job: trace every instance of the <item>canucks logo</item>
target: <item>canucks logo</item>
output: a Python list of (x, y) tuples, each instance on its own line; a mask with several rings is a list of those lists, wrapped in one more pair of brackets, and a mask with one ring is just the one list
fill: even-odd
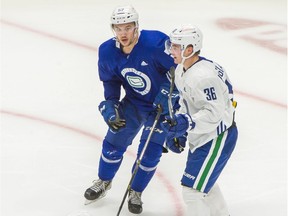
[(128, 75), (126, 78), (128, 82), (132, 87), (142, 88), (146, 85), (145, 84), (141, 78), (142, 77), (137, 77)]
[(150, 91), (151, 87), (151, 81), (147, 75), (133, 68), (124, 68), (121, 72), (122, 76), (126, 79), (129, 84), (133, 89), (136, 92), (142, 95), (146, 95)]

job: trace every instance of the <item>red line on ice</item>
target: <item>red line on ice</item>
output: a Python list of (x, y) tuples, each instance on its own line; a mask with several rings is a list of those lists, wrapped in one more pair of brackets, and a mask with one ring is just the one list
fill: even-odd
[[(29, 32), (37, 34), (43, 36), (60, 41), (76, 46), (93, 51), (98, 51), (97, 47), (90, 46), (76, 41), (61, 37), (61, 36), (54, 35), (45, 31), (37, 30), (33, 28), (3, 19), (1, 19), (1, 23), (9, 26), (13, 27)], [(271, 100), (263, 98), (259, 96), (253, 95), (249, 93), (239, 91), (235, 90), (235, 93), (239, 93), (238, 94), (258, 101), (267, 103), (271, 105), (276, 106), (287, 109), (287, 104)]]
[[(77, 133), (95, 140), (97, 140), (97, 142), (102, 143), (103, 138), (99, 136), (83, 130), (58, 122), (38, 117), (21, 113), (14, 112), (6, 110), (0, 110), (1, 114), (4, 114), (20, 118), (22, 118), (35, 121), (52, 126), (58, 127), (64, 129)], [(181, 200), (172, 184), (159, 169), (158, 169), (156, 173), (156, 177), (158, 177), (162, 183), (166, 188), (169, 192), (170, 197), (174, 206), (175, 214), (177, 216), (183, 216), (184, 214), (184, 208), (180, 201)], [(128, 150), (127, 152), (129, 156), (133, 156), (137, 157), (132, 152)]]
[(4, 24), (29, 32), (44, 36), (49, 38), (64, 42), (72, 45), (87, 49), (92, 51), (96, 51), (99, 50), (95, 47), (84, 44), (76, 41), (65, 38), (43, 31), (39, 30), (23, 25), (13, 22), (1, 19), (1, 23)]

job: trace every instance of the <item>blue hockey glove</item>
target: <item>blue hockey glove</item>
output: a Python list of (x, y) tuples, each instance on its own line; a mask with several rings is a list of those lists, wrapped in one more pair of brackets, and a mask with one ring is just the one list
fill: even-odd
[(107, 100), (101, 102), (98, 108), (102, 115), (105, 121), (112, 131), (117, 132), (122, 128), (125, 127), (126, 123), (125, 119), (122, 119), (119, 114), (119, 102), (111, 101), (112, 100)]
[(180, 153), (185, 150), (184, 149), (186, 145), (187, 137), (187, 131), (185, 134), (181, 136), (176, 138), (174, 137), (167, 137), (166, 144), (168, 148), (172, 151), (176, 153)]
[[(169, 113), (168, 102), (170, 86), (169, 83), (166, 83), (161, 86), (159, 91), (155, 98), (154, 102), (153, 103), (153, 107), (156, 108), (159, 103), (161, 105), (163, 110), (162, 113), (164, 115)], [(175, 108), (174, 106), (176, 105), (177, 106), (179, 99), (179, 93), (177, 89), (174, 89), (171, 95), (172, 102), (172, 106)]]
[(164, 120), (161, 124), (162, 129), (168, 133), (168, 137), (179, 137), (183, 135), (188, 131), (194, 128), (195, 126), (195, 124), (189, 114), (185, 113), (187, 114), (175, 114), (172, 120), (170, 116), (165, 116), (165, 122)]

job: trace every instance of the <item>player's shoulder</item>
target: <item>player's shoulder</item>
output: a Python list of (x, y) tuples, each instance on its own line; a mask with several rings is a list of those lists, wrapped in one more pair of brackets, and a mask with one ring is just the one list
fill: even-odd
[(215, 67), (215, 62), (211, 60), (201, 56), (199, 56), (199, 60), (194, 64), (192, 68), (200, 72), (205, 73), (212, 73)]
[(107, 40), (102, 43), (99, 47), (99, 49), (103, 49), (106, 48), (104, 49), (111, 48), (112, 48), (116, 46), (116, 39), (115, 38), (111, 38)]
[(205, 79), (213, 78), (215, 75), (215, 63), (211, 60), (207, 59), (203, 57), (200, 57), (198, 61), (195, 63), (194, 64), (190, 69), (192, 71), (191, 75), (192, 75), (194, 80), (198, 80)]
[(112, 56), (110, 55), (116, 52), (114, 51), (120, 48), (117, 48), (117, 42), (115, 38), (110, 38), (112, 39), (109, 39), (102, 43), (99, 47), (99, 56), (105, 56), (106, 58), (107, 54), (109, 56)]
[(141, 30), (139, 40), (139, 42), (143, 44), (144, 45), (152, 47), (156, 47), (163, 46), (164, 42), (169, 38), (166, 34), (160, 31), (156, 30)]
[(150, 37), (159, 38), (165, 38), (169, 37), (163, 32), (158, 30), (141, 30), (141, 35), (145, 36), (143, 37), (147, 37), (152, 38)]

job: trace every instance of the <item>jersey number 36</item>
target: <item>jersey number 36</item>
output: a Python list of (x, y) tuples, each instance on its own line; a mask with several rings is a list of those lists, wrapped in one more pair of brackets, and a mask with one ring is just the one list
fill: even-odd
[(208, 88), (204, 89), (204, 93), (206, 94), (206, 98), (208, 101), (215, 100), (217, 99), (217, 97), (215, 92), (215, 88), (213, 87)]

